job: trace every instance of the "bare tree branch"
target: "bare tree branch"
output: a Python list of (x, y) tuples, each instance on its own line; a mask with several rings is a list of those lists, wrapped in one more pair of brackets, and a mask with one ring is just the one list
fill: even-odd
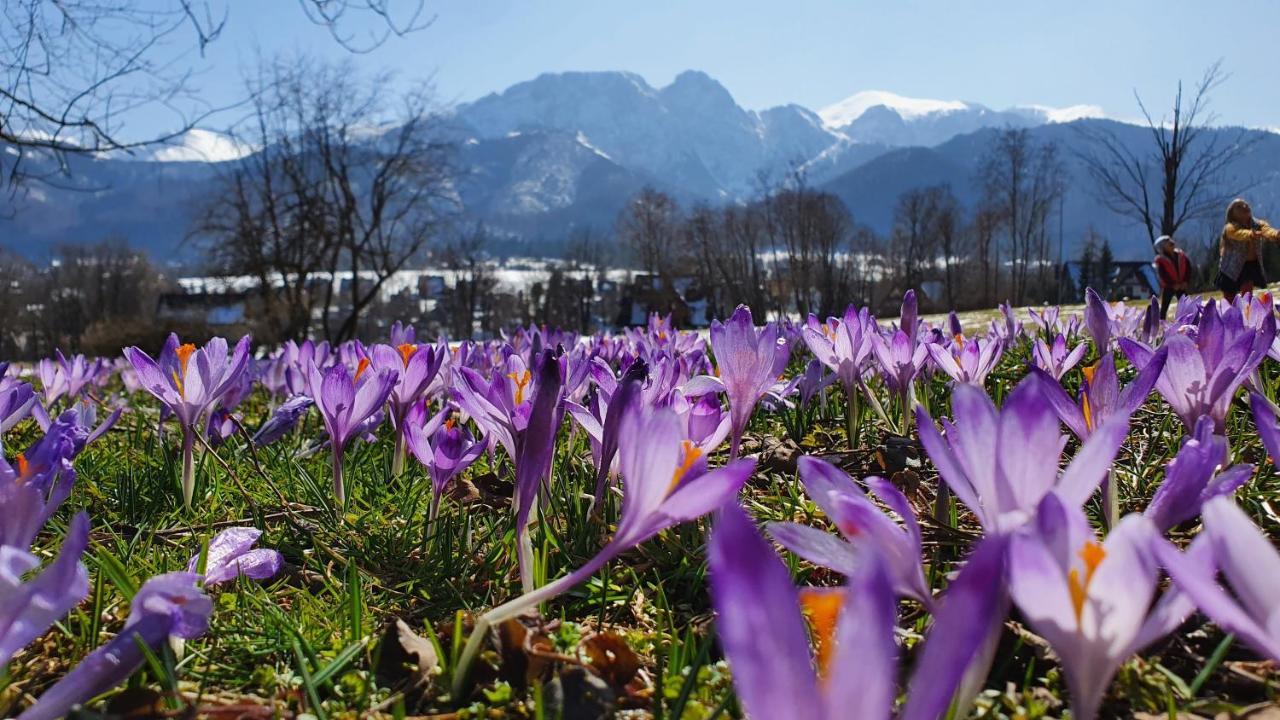
[(1245, 130), (1231, 131), (1213, 129), (1218, 117), (1211, 111), (1210, 96), (1227, 78), (1218, 60), (1205, 70), (1189, 100), (1184, 98), (1182, 82), (1178, 83), (1169, 113), (1156, 120), (1135, 90), (1135, 99), (1153, 142), (1146, 153), (1129, 147), (1114, 130), (1101, 126), (1081, 125), (1078, 131), (1089, 141), (1088, 149), (1077, 154), (1094, 183), (1094, 194), (1110, 211), (1143, 225), (1152, 241), (1160, 235), (1175, 235), (1186, 223), (1207, 217), (1218, 211), (1228, 198), (1239, 194), (1253, 183), (1229, 178), (1229, 170), (1259, 138)]
[[(0, 5), (0, 144), (15, 153), (0, 153), (0, 169), (13, 193), (24, 180), (43, 180), (68, 171), (67, 156), (131, 150), (172, 141), (223, 108), (212, 107), (195, 88), (193, 50), (203, 57), (207, 47), (221, 36), (230, 18), (229, 0), (161, 0), (143, 5), (121, 0), (9, 0)], [(304, 17), (327, 28), (336, 41), (352, 52), (369, 52), (387, 40), (428, 27), (434, 18), (425, 18), (425, 0), (300, 0)], [(137, 111), (163, 115), (171, 129), (161, 132), (130, 132), (124, 122)], [(360, 42), (347, 23), (366, 23), (372, 17), (383, 29)], [(194, 43), (184, 35), (194, 33)]]

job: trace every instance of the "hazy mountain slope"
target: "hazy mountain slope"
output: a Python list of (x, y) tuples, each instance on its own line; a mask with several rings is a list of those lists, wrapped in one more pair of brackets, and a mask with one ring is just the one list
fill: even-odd
[[(1090, 224), (1114, 239), (1119, 255), (1146, 255), (1145, 233), (1106, 210), (1090, 193), (1091, 185), (1074, 157), (1086, 146), (1076, 127), (1102, 111), (1087, 105), (1059, 108), (1036, 106), (994, 110), (974, 102), (909, 98), (881, 91), (864, 91), (816, 112), (793, 104), (756, 111), (741, 107), (725, 87), (704, 73), (688, 70), (660, 89), (625, 71), (546, 74), (455, 108), (447, 131), (457, 140), (458, 190), (467, 220), (488, 223), (503, 239), (503, 248), (554, 248), (579, 227), (607, 234), (628, 198), (647, 184), (668, 192), (684, 204), (747, 201), (756, 195), (762, 177), (776, 182), (798, 166), (813, 186), (830, 188), (846, 201), (857, 220), (887, 234), (899, 194), (914, 187), (948, 182), (966, 207), (979, 198), (974, 175), (997, 127), (1027, 127), (1036, 139), (1059, 142), (1071, 173), (1063, 223), (1065, 243), (1071, 249)], [(54, 176), (51, 183), (31, 183), (13, 197), (0, 197), (0, 246), (40, 259), (56, 244), (122, 237), (164, 259), (195, 257), (197, 249), (184, 243), (195, 209), (215, 190), (216, 177), (254, 150), (215, 132), (199, 129), (158, 150), (132, 156), (71, 158), (69, 176), (58, 175), (51, 158), (32, 157), (30, 171)], [(1258, 131), (1251, 134), (1257, 141), (1235, 170), (1240, 178), (1257, 180), (1248, 193), (1264, 216), (1280, 217), (1280, 135)], [(1110, 123), (1135, 148), (1149, 147), (1147, 129)], [(369, 131), (368, 142), (378, 142), (385, 127)]]

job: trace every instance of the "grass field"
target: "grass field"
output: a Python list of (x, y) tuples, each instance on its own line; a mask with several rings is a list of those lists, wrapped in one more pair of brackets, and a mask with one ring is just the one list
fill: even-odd
[[(496, 629), (500, 643), (486, 643), (463, 698), (450, 693), (454, 671), (476, 615), (520, 594), (512, 516), (513, 464), (502, 449), (483, 455), (448, 490), (437, 520), (428, 522), (432, 483), (412, 457), (400, 478), (391, 473), (394, 436), (384, 422), (374, 443), (355, 443), (346, 455), (346, 507), (335, 505), (328, 452), (304, 452), (324, 431), (314, 411), (281, 441), (259, 448), (248, 440), (278, 402), (259, 387), (236, 411), (244, 427), (218, 448), (198, 447), (193, 508), (184, 510), (180, 488), (182, 465), (177, 427), (160, 421), (160, 404), (143, 392), (132, 394), (118, 424), (74, 461), (79, 478), (68, 501), (39, 536), (33, 553), (53, 557), (75, 510), (86, 510), (92, 521), (88, 597), (10, 662), (0, 690), (0, 715), (12, 715), (27, 706), (80, 659), (121, 630), (135, 589), (149, 576), (182, 569), (223, 527), (251, 525), (264, 531), (258, 545), (278, 549), (286, 565), (274, 579), (258, 582), (243, 578), (214, 590), (210, 631), (180, 647), (162, 647), (122, 686), (90, 704), (92, 711), (124, 716), (283, 717), (641, 717), (702, 719), (741, 716), (710, 608), (706, 546), (710, 518), (670, 528), (618, 557), (575, 589)], [(806, 454), (825, 458), (857, 478), (882, 474), (906, 494), (922, 524), (925, 574), (933, 589), (942, 589), (983, 530), (963, 505), (938, 503), (939, 474), (913, 437), (899, 438), (867, 410), (860, 444), (850, 451), (843, 394), (836, 383), (815, 400), (804, 435), (792, 437), (783, 414), (759, 409), (748, 426), (742, 453), (758, 460), (740, 502), (758, 522), (791, 521), (835, 531), (797, 479), (796, 460)], [(1173, 634), (1123, 664), (1106, 696), (1102, 717), (1275, 717), (1277, 668), (1196, 613)], [(619, 521), (623, 491), (617, 485), (593, 512), (594, 472), (587, 434), (567, 419), (559, 427), (549, 482), (531, 530), (536, 585), (580, 568), (608, 542)], [(985, 718), (1047, 718), (1068, 716), (1065, 681), (1056, 655), (1015, 610), (1004, 624), (997, 653), (972, 713)], [(1166, 402), (1153, 393), (1137, 412), (1111, 472), (1124, 513), (1146, 508), (1185, 430)], [(1227, 421), (1231, 463), (1253, 463), (1257, 469), (1235, 497), (1269, 538), (1280, 538), (1280, 476), (1262, 446), (1242, 393)], [(984, 385), (998, 404), (1025, 375), (1030, 345), (1023, 340), (1008, 351)], [(904, 669), (910, 668), (931, 617), (918, 602), (898, 605)], [(950, 416), (948, 378), (936, 373), (917, 384), (916, 399), (935, 418)], [(780, 550), (798, 585), (839, 586), (842, 576)], [(4, 435), (6, 456), (34, 443), (43, 433), (29, 419)], [(1261, 370), (1263, 387), (1273, 392), (1280, 378), (1280, 364), (1266, 359)], [(1182, 546), (1199, 531), (1195, 520), (1178, 525), (1168, 536)], [(960, 318), (967, 331), (982, 329), (995, 313), (969, 313)], [(800, 345), (785, 376), (802, 373), (809, 356)], [(121, 390), (115, 379), (95, 396), (104, 403)], [(1074, 394), (1082, 377), (1078, 370), (1064, 376), (1063, 386)], [(1103, 521), (1097, 498), (1085, 506), (1095, 525)], [(726, 461), (723, 446), (709, 461), (713, 467)], [(1121, 361), (1122, 383), (1136, 371)], [(889, 393), (875, 384), (887, 408)]]

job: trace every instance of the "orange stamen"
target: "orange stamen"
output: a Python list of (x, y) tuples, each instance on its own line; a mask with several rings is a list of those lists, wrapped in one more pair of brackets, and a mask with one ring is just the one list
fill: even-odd
[(522, 372), (516, 372), (508, 373), (507, 377), (515, 382), (514, 399), (516, 405), (521, 405), (524, 401), (525, 390), (531, 381), (531, 372), (527, 369)]
[(179, 345), (175, 352), (178, 358), (180, 368), (184, 374), (189, 359), (196, 349), (196, 345), (189, 343)]
[(18, 476), (17, 481), (20, 483), (31, 476), (31, 471), (30, 465), (24, 454), (18, 454), (16, 457), (16, 461), (18, 472)]
[(1082, 368), (1086, 384), (1081, 395), (1081, 404), (1086, 428), (1090, 431), (1094, 429), (1091, 405), (1089, 399), (1089, 394), (1097, 366), (1096, 364)]
[(358, 381), (364, 372), (367, 371), (370, 366), (370, 362), (368, 358), (360, 358), (356, 371), (353, 378), (353, 382)]
[(1078, 622), (1081, 618), (1088, 589), (1097, 568), (1107, 555), (1104, 548), (1096, 542), (1088, 540), (1078, 554), (1085, 566), (1084, 578), (1082, 582), (1077, 568), (1072, 568), (1068, 574), (1068, 585), (1075, 614)]
[(184, 379), (189, 359), (196, 349), (196, 345), (189, 343), (185, 343), (176, 348), (175, 353), (178, 359), (178, 369), (173, 372), (173, 377), (175, 385), (181, 397), (185, 398)]
[(417, 352), (417, 345), (405, 343), (398, 346), (397, 349), (402, 358), (404, 366), (407, 367), (411, 358)]
[(843, 592), (809, 588), (800, 590), (799, 596), (800, 604), (810, 628), (816, 650), (816, 662), (819, 677), (825, 681), (834, 646), (834, 638), (838, 617), (842, 609), (845, 597)]
[(682, 462), (674, 471), (665, 496), (670, 496), (676, 489), (680, 483), (698, 460), (703, 455), (703, 451), (699, 448), (695, 446), (693, 442), (689, 440), (683, 440), (681, 444), (682, 452)]
[(451, 417), (446, 420), (444, 424), (446, 430), (452, 431), (455, 426), (456, 422), (455, 418)]

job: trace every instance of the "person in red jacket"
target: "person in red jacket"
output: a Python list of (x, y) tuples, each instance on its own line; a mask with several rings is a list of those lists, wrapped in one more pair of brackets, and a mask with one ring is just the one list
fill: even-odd
[(1174, 298), (1184, 296), (1189, 288), (1193, 269), (1188, 257), (1176, 244), (1171, 236), (1165, 235), (1158, 238), (1154, 244), (1156, 255), (1153, 263), (1156, 269), (1161, 289), (1160, 309), (1162, 319), (1166, 318), (1169, 305)]

